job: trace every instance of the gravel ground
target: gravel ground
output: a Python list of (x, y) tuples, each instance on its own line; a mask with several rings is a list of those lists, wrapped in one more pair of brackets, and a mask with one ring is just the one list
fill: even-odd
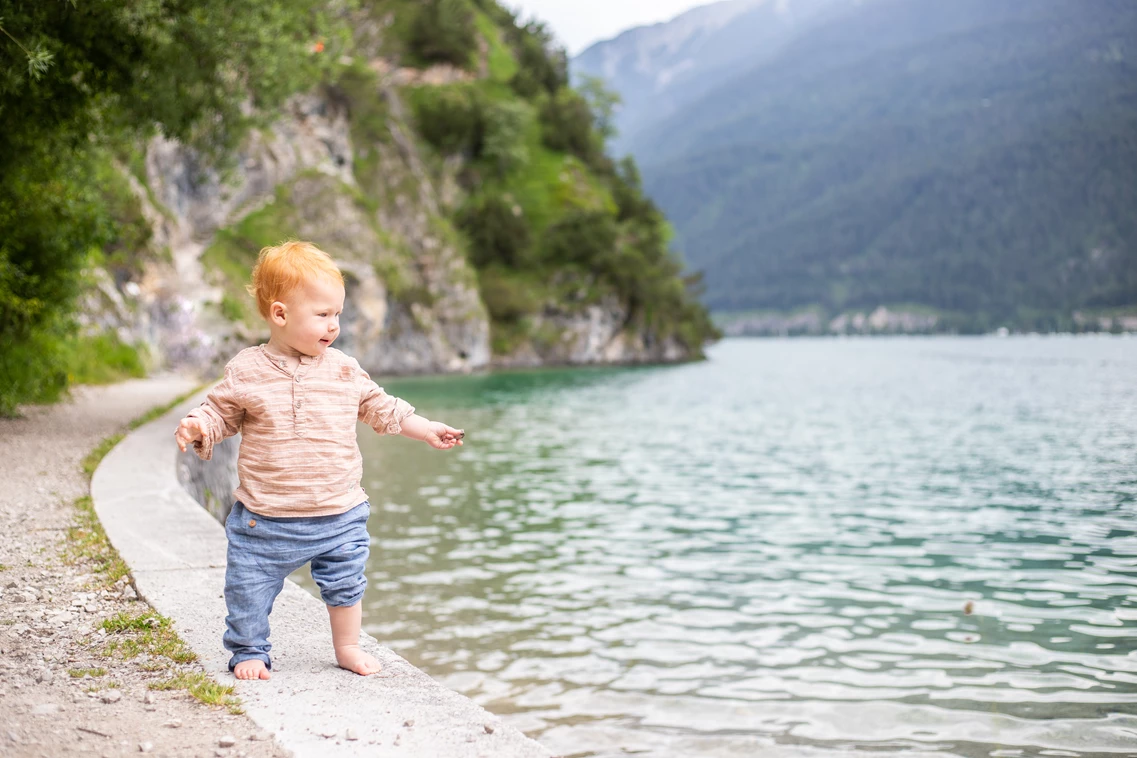
[[(239, 711), (240, 705), (204, 676), (169, 625), (140, 600), (105, 541), (89, 507), (82, 507), (90, 485), (81, 467), (83, 459), (105, 438), (124, 429), (129, 421), (193, 388), (193, 381), (176, 377), (159, 377), (104, 387), (75, 389), (71, 401), (54, 406), (25, 408), (23, 418), (0, 421), (0, 756), (54, 758), (73, 755), (254, 756), (258, 758), (288, 755)], [(184, 687), (195, 684), (199, 695), (223, 704), (204, 705)]]

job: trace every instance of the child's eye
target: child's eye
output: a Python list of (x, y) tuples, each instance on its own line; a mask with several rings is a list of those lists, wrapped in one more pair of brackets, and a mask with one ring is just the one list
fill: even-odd
[(325, 312), (317, 314), (320, 317), (327, 317), (328, 314)]

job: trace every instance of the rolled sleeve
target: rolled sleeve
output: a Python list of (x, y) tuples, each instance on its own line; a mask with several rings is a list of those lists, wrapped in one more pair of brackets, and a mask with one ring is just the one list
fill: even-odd
[(393, 435), (401, 434), (401, 422), (415, 412), (415, 408), (404, 400), (390, 395), (377, 385), (363, 369), (357, 367), (358, 375), (362, 385), (358, 416), (359, 420), (367, 424), (380, 434)]
[(199, 420), (203, 428), (203, 439), (194, 443), (194, 451), (203, 460), (211, 460), (213, 445), (240, 432), (245, 413), (235, 375), (231, 368), (227, 367), (222, 381), (211, 390), (206, 399), (200, 406), (189, 411), (187, 417)]

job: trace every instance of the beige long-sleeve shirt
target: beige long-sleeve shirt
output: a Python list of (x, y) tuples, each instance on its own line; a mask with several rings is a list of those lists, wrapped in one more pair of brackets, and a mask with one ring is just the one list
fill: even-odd
[(285, 362), (271, 356), (262, 346), (244, 349), (227, 364), (222, 381), (210, 392), (205, 402), (187, 415), (202, 422), (204, 439), (195, 443), (195, 450), (201, 459), (210, 460), (214, 444), (241, 431), (242, 437), (238, 461), (239, 486), (234, 495), (252, 512), (271, 517), (304, 517), (333, 515), (347, 511), (368, 498), (361, 485), (363, 460), (357, 444), (356, 423), (360, 419), (381, 434), (400, 434), (402, 421), (415, 411), (411, 405), (384, 392), (359, 365), (356, 360), (331, 347), (322, 356), (302, 357), (295, 373), (289, 371)]

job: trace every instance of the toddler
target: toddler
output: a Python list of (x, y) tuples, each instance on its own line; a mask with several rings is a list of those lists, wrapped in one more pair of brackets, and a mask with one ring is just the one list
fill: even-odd
[(339, 666), (365, 676), (380, 671), (380, 662), (360, 649), (361, 601), (367, 582), (364, 571), (369, 551), (369, 535), (365, 526), (371, 508), (361, 484), (362, 458), (356, 440), (356, 421), (361, 420), (381, 434), (401, 434), (445, 451), (462, 444), (463, 431), (415, 415), (413, 406), (384, 392), (352, 358), (331, 347), (337, 337), (345, 296), (343, 275), (328, 255), (307, 242), (289, 242), (261, 250), (248, 288), (271, 331), (269, 343), (241, 351), (226, 366), (223, 380), (210, 392), (205, 402), (182, 419), (174, 435), (182, 452), (191, 444), (202, 459), (210, 460), (214, 443), (242, 431), (235, 505), (225, 523), (228, 545), (224, 595), (228, 611), (223, 642), (232, 655), (228, 666), (238, 679), (270, 679), (271, 666), (268, 616), (288, 574), (308, 563), (329, 612), (335, 656)]

